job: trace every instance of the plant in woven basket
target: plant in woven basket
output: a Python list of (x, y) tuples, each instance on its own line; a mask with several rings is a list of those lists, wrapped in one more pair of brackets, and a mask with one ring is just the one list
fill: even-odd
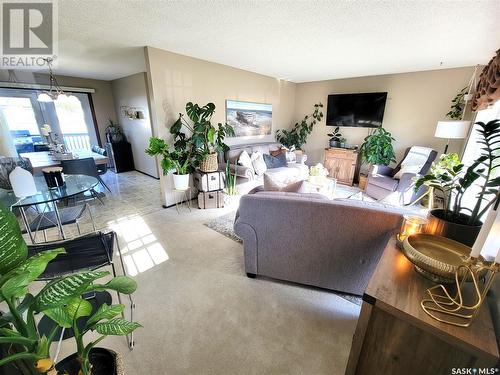
[(314, 109), (313, 113), (305, 116), (304, 117), (301, 122), (296, 122), (291, 130), (281, 129), (277, 130), (276, 137), (277, 141), (287, 148), (292, 150), (295, 149), (301, 150), (304, 144), (306, 144), (307, 138), (313, 130), (314, 125), (318, 122), (320, 122), (323, 117), (323, 113), (321, 109), (324, 105), (322, 103), (318, 103), (314, 105)]
[(363, 161), (375, 165), (384, 165), (386, 166), (395, 161), (395, 155), (392, 143), (395, 140), (390, 133), (383, 128), (380, 127), (376, 129), (369, 135), (365, 138), (360, 150)]
[[(223, 142), (226, 136), (231, 137), (235, 135), (233, 127), (227, 124), (218, 123), (215, 127), (211, 122), (212, 117), (215, 112), (215, 105), (212, 103), (208, 103), (202, 107), (189, 101), (186, 105), (186, 113), (190, 121), (187, 121), (182, 114), (179, 114), (179, 119), (172, 125), (171, 132), (180, 143), (185, 142), (192, 146), (195, 167), (199, 167), (209, 159), (217, 165), (217, 153), (227, 152), (230, 148)], [(190, 132), (192, 136), (182, 138), (181, 130), (184, 125)], [(213, 168), (208, 169), (213, 170)]]

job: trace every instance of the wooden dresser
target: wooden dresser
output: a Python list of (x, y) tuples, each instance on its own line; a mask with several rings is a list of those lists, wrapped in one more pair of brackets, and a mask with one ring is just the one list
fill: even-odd
[(337, 179), (337, 182), (342, 184), (353, 185), (356, 170), (358, 163), (358, 154), (357, 150), (353, 150), (340, 148), (325, 148), (324, 165), (329, 172), (329, 177)]
[[(428, 316), (420, 306), (420, 302), (427, 288), (435, 284), (415, 272), (413, 266), (397, 248), (394, 237), (389, 242), (366, 289), (346, 371), (348, 375), (382, 374), (387, 375), (434, 375), (463, 374), (467, 372), (453, 372), (453, 368), (477, 368), (475, 374), (497, 374), (491, 370), (498, 363), (499, 355), (490, 311), (487, 302), (483, 305), (477, 317), (468, 329), (439, 322)], [(479, 369), (487, 369), (491, 372), (480, 372)]]

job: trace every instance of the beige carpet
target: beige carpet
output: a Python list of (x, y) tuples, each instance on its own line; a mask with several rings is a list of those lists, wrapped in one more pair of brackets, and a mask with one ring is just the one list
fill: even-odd
[[(360, 307), (332, 293), (265, 279), (248, 279), (244, 272), (242, 245), (204, 226), (207, 221), (230, 212), (235, 208), (184, 211), (179, 215), (174, 208), (164, 210), (155, 205), (159, 200), (159, 182), (136, 173), (129, 173), (112, 177), (114, 194), (106, 198), (106, 207), (94, 206), (99, 226), (111, 227), (119, 233), (127, 267), (140, 286), (134, 297), (137, 305), (136, 319), (145, 327), (136, 331), (136, 348), (129, 352), (124, 337), (108, 337), (102, 344), (123, 354), (127, 374), (155, 375), (170, 374), (343, 374), (344, 372)], [(74, 351), (73, 341), (66, 341), (63, 346), (62, 357)], [(137, 194), (136, 189), (142, 190), (142, 194)]]

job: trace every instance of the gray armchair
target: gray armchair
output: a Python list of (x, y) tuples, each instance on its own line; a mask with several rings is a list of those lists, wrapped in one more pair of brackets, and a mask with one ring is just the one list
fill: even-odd
[(438, 153), (433, 150), (429, 153), (428, 157), (425, 163), (418, 173), (403, 173), (399, 179), (393, 177), (400, 171), (402, 162), (403, 162), (409, 153), (411, 148), (407, 148), (401, 162), (394, 168), (380, 165), (373, 165), (370, 169), (366, 186), (365, 193), (375, 199), (380, 200), (388, 197), (391, 193), (396, 192), (402, 197), (404, 196), (402, 203), (404, 204), (408, 204), (414, 201), (425, 192), (425, 188), (415, 192), (410, 191), (414, 185), (413, 178), (418, 175), (425, 175), (429, 170)]

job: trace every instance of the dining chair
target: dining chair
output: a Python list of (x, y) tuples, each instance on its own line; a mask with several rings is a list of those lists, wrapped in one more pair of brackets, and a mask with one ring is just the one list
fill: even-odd
[[(103, 148), (102, 148), (97, 145), (93, 145), (92, 148), (91, 147), (92, 152), (105, 156), (107, 156), (107, 151)], [(107, 164), (101, 164), (97, 165), (98, 174), (102, 175), (106, 173), (108, 168), (107, 169)]]
[(33, 168), (30, 161), (26, 158), (16, 157), (8, 157), (0, 156), (0, 189), (11, 190), (12, 188), (9, 178), (10, 173), (18, 166), (33, 173)]
[[(96, 229), (95, 221), (88, 203), (83, 204), (68, 207), (58, 208), (57, 214), (55, 210), (48, 210), (49, 205), (44, 204), (43, 207), (32, 207), (30, 211), (32, 214), (29, 221), (30, 237), (33, 243), (37, 243), (37, 232), (42, 231), (44, 238), (44, 242), (48, 242), (47, 235), (47, 230), (53, 228), (59, 228), (61, 234), (63, 233), (61, 228), (59, 227), (57, 215), (59, 215), (61, 226), (75, 224), (77, 228), (78, 236), (82, 234), (80, 222), (86, 212), (90, 219), (94, 233)], [(23, 234), (27, 233), (27, 227), (22, 230)]]
[(100, 184), (110, 192), (111, 192), (110, 188), (108, 187), (102, 179), (98, 171), (95, 161), (92, 157), (88, 157), (90, 158), (86, 158), (67, 160), (61, 160), (61, 165), (65, 174), (78, 174), (91, 176), (97, 178)]
[[(85, 271), (93, 271), (107, 266), (111, 266), (113, 276), (117, 277), (114, 258), (114, 253), (115, 245), (120, 259), (122, 274), (127, 276), (122, 253), (119, 244), (118, 237), (114, 231), (107, 232), (97, 232), (68, 240), (51, 242), (38, 245), (28, 245), (28, 255), (32, 256), (41, 252), (58, 248), (65, 248), (65, 253), (59, 255), (48, 264), (44, 272), (39, 276), (38, 281), (48, 281), (75, 273)], [(128, 294), (128, 298), (130, 305), (130, 321), (133, 321), (134, 313), (136, 307), (132, 296)], [(131, 351), (134, 347), (134, 334), (132, 333), (126, 336), (127, 343)], [(66, 331), (62, 327), (56, 357), (58, 356), (61, 342)], [(118, 302), (122, 305), (122, 295), (117, 291)], [(94, 294), (84, 296), (89, 299), (95, 298)], [(124, 311), (121, 316), (126, 319)]]

